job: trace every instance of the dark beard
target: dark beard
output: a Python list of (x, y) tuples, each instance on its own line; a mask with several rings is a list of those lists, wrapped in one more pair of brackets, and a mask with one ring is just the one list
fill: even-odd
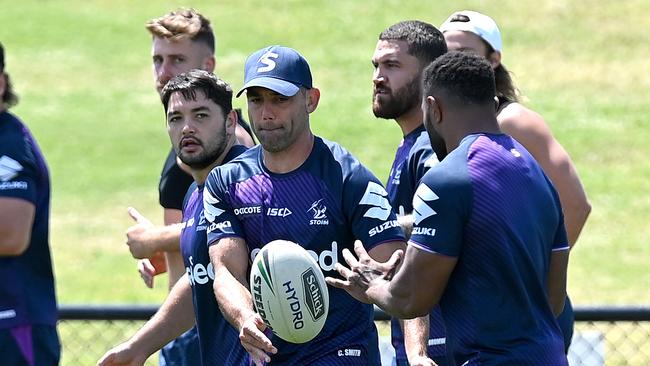
[(215, 162), (224, 151), (227, 145), (225, 132), (224, 135), (215, 137), (212, 145), (213, 149), (205, 151), (201, 154), (197, 156), (189, 157), (183, 156), (183, 153), (178, 154), (180, 160), (191, 168), (196, 170), (200, 170), (206, 168)]
[(405, 114), (410, 110), (415, 107), (421, 102), (420, 97), (420, 76), (418, 75), (412, 79), (409, 83), (398, 90), (394, 94), (391, 90), (390, 98), (382, 103), (375, 103), (374, 96), (373, 97), (373, 112), (376, 118), (395, 119)]

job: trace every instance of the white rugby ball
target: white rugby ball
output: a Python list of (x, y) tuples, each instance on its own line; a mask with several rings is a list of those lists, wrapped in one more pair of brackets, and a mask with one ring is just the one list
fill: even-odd
[(329, 298), (327, 286), (322, 272), (318, 264), (304, 248), (292, 242), (284, 240), (275, 240), (262, 247), (254, 259), (251, 267), (250, 280), (250, 286), (255, 310), (276, 335), (286, 341), (294, 343), (305, 343), (317, 336), (324, 326), (329, 311)]

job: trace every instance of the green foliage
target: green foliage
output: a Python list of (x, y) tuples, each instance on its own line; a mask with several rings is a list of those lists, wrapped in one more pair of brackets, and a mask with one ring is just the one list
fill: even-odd
[[(310, 61), (316, 85), (322, 89), (321, 105), (312, 117), (312, 128), (322, 136), (343, 143), (384, 181), (401, 135), (394, 121), (376, 120), (370, 110), (372, 68), (370, 62), (378, 34), (388, 25), (403, 19), (420, 19), (438, 25), (455, 9), (471, 8), (494, 15), (504, 35), (503, 61), (514, 74), (531, 107), (542, 114), (577, 165), (593, 206), (593, 213), (571, 258), (569, 289), (575, 303), (649, 303), (650, 294), (642, 283), (650, 283), (650, 250), (644, 241), (650, 234), (650, 162), (650, 130), (645, 119), (650, 113), (647, 92), (650, 82), (644, 45), (649, 45), (650, 3), (641, 0), (607, 3), (592, 1), (461, 1), (454, 4), (418, 1), (226, 1), (194, 1), (190, 3), (212, 20), (218, 37), (217, 72), (237, 89), (242, 85), (244, 57), (257, 49), (274, 42), (296, 48)], [(0, 39), (7, 51), (7, 69), (22, 100), (13, 111), (27, 122), (41, 144), (50, 165), (53, 183), (52, 240), (60, 303), (154, 303), (163, 300), (166, 282), (162, 277), (153, 291), (143, 287), (126, 247), (124, 232), (131, 223), (125, 208), (131, 204), (160, 224), (162, 215), (157, 203), (157, 179), (169, 144), (150, 69), (150, 40), (143, 23), (176, 7), (177, 2), (77, 1), (0, 0)], [(235, 106), (245, 107), (243, 100), (235, 100)]]

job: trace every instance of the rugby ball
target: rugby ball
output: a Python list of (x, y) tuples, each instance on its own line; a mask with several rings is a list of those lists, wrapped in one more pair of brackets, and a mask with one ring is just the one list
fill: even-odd
[(329, 298), (327, 286), (322, 272), (318, 264), (310, 254), (302, 247), (295, 243), (284, 240), (275, 240), (262, 247), (252, 262), (250, 277), (250, 287), (255, 310), (274, 333), (285, 341), (296, 343), (305, 343), (317, 336), (324, 326), (329, 311)]

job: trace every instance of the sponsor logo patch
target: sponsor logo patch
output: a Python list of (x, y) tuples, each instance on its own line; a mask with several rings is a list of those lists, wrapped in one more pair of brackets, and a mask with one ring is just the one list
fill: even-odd
[(308, 225), (329, 225), (329, 221), (326, 214), (327, 208), (323, 202), (322, 203), (323, 199), (318, 199), (320, 200), (315, 201), (307, 211), (313, 213), (313, 218)]
[(364, 217), (373, 218), (381, 220), (386, 220), (389, 216), (391, 212), (391, 206), (387, 198), (388, 194), (384, 188), (380, 184), (371, 181), (368, 184), (365, 192), (359, 203), (361, 205), (367, 205), (371, 206), (364, 215)]
[(23, 170), (23, 166), (17, 161), (5, 155), (0, 158), (0, 181), (7, 182), (15, 177)]
[(432, 209), (427, 202), (431, 202), (440, 198), (425, 184), (420, 184), (415, 194), (413, 199), (414, 213), (414, 223), (417, 225), (425, 219), (432, 216), (437, 214), (435, 210)]

